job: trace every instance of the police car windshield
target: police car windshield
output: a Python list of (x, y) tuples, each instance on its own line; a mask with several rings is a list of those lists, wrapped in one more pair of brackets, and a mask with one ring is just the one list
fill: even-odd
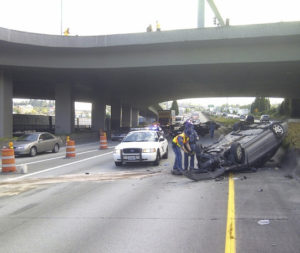
[(158, 137), (156, 133), (154, 132), (131, 132), (124, 138), (123, 142), (154, 142), (158, 141)]

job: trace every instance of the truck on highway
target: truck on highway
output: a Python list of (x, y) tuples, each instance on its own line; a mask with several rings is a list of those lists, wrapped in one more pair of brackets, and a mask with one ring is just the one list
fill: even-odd
[(175, 110), (159, 110), (158, 113), (158, 121), (161, 127), (168, 127), (174, 124), (175, 122)]

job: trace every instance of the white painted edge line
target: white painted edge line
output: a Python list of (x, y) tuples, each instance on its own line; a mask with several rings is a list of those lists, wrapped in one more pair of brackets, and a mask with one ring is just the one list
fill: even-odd
[[(55, 157), (42, 160), (36, 161), (20, 164), (16, 164), (16, 166), (20, 166), (33, 164), (49, 161), (62, 158), (65, 158), (65, 154), (64, 156)], [(97, 150), (91, 150), (78, 153), (75, 154), (77, 155), (85, 154), (87, 153), (99, 151), (99, 149), (95, 149)], [(114, 146), (110, 147), (107, 147), (110, 149), (116, 147)]]
[(14, 181), (23, 178), (29, 177), (30, 176), (35, 175), (46, 172), (54, 170), (60, 168), (75, 164), (83, 162), (89, 160), (99, 157), (104, 156), (110, 154), (114, 153), (113, 152), (109, 152), (107, 153), (106, 153), (91, 157), (87, 158), (78, 161), (70, 162), (72, 163), (65, 164), (50, 168), (40, 171), (39, 171), (29, 174), (14, 178), (11, 178), (3, 181), (1, 182), (5, 182)]

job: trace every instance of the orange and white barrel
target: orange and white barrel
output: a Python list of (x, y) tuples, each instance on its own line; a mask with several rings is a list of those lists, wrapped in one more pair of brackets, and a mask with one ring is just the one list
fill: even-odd
[(76, 156), (75, 149), (75, 141), (71, 140), (69, 140), (67, 141), (66, 152), (66, 158), (71, 158)]
[(2, 172), (15, 172), (16, 170), (15, 160), (14, 149), (8, 148), (4, 148), (1, 150), (2, 162)]
[(108, 147), (106, 134), (104, 131), (102, 135), (100, 135), (100, 149), (107, 149)]

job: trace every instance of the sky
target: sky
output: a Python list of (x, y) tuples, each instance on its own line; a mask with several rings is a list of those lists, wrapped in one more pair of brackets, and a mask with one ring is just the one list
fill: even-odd
[[(162, 30), (188, 29), (197, 27), (197, 8), (198, 0), (0, 0), (1, 13), (0, 18), (0, 27), (16, 30), (37, 33), (60, 35), (66, 28), (70, 28), (70, 35), (77, 35), (82, 36), (145, 32), (148, 25), (152, 24), (153, 28), (157, 19), (159, 21)], [(241, 25), (290, 21), (300, 21), (300, 0), (215, 0), (215, 3), (224, 20), (230, 18), (230, 25)], [(214, 27), (213, 20), (214, 15), (206, 2), (205, 9), (205, 27)], [(246, 99), (240, 99), (240, 103), (246, 102)], [(220, 99), (215, 100), (217, 103)]]
[[(36, 33), (55, 34), (59, 35), (61, 32), (61, 16), (63, 30), (69, 27), (71, 35), (96, 35), (124, 33), (144, 32), (149, 24), (155, 24), (156, 19), (160, 22), (162, 30), (166, 30), (192, 28), (196, 28), (197, 24), (197, 0), (0, 0), (1, 13), (0, 18), (0, 27)], [(300, 20), (300, 0), (215, 0), (215, 3), (224, 19), (229, 18), (231, 25), (237, 25)], [(208, 4), (205, 5), (206, 16), (205, 21), (207, 26), (213, 26), (213, 14)], [(62, 16), (61, 13), (61, 2), (62, 4)]]

